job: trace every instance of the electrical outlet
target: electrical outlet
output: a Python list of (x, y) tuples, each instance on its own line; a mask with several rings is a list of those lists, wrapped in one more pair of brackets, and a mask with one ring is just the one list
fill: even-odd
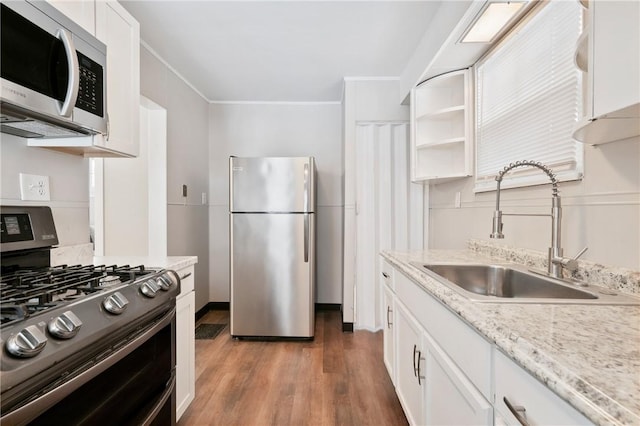
[(207, 203), (207, 194), (206, 192), (202, 192), (201, 195), (201, 201), (202, 205), (206, 205)]
[(461, 208), (461, 192), (457, 191), (455, 195), (455, 208)]
[(21, 200), (38, 201), (49, 201), (50, 197), (49, 176), (34, 175), (21, 173), (19, 175), (21, 194)]

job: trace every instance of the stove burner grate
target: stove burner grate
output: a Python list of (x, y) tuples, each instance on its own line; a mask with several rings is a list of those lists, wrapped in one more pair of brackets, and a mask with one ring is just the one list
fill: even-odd
[(0, 305), (1, 309), (0, 318), (3, 325), (7, 323), (23, 319), (63, 304), (123, 283), (132, 282), (137, 278), (154, 272), (154, 270), (148, 270), (142, 265), (132, 267), (128, 265), (121, 266), (113, 265), (86, 266), (78, 265), (60, 265), (62, 266), (31, 269), (25, 269), (13, 270), (6, 274), (4, 270), (0, 278)]

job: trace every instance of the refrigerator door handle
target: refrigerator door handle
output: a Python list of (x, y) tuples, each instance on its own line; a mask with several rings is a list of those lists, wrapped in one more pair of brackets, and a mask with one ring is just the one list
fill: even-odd
[(309, 229), (309, 214), (305, 212), (304, 217), (304, 262), (307, 263), (309, 262)]
[(304, 185), (303, 204), (304, 212), (309, 212), (309, 164), (305, 162), (304, 167)]

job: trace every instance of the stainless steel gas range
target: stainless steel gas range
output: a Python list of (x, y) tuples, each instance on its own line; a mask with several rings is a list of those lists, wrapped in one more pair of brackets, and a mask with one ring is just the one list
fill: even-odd
[(180, 278), (171, 270), (148, 269), (143, 266), (66, 266), (50, 267), (50, 249), (59, 242), (49, 207), (0, 206), (1, 217), (0, 340), (2, 347), (0, 370), (0, 422), (4, 425), (43, 424), (174, 425), (175, 420), (175, 299), (180, 290)]

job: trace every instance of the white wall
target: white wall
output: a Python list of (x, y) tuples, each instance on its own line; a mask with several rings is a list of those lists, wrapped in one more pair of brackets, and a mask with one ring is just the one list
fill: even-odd
[(343, 206), (342, 171), (341, 104), (254, 103), (220, 104), (212, 103), (209, 110), (210, 130), (209, 163), (210, 173), (210, 223), (211, 285), (210, 289), (211, 301), (229, 302), (228, 187), (228, 156), (315, 156), (317, 168), (317, 303), (342, 303), (342, 210)]
[[(59, 240), (59, 246), (69, 246), (89, 243), (89, 160), (79, 156), (57, 152), (43, 148), (28, 147), (25, 139), (5, 134), (0, 134), (1, 179), (0, 186), (0, 205), (46, 205), (51, 206)], [(20, 200), (19, 173), (25, 173), (49, 176), (51, 201), (41, 202), (25, 202)]]
[[(111, 256), (148, 256), (148, 224), (149, 210), (147, 193), (151, 189), (148, 177), (148, 144), (141, 134), (138, 156), (134, 158), (103, 158), (103, 193), (104, 255)], [(144, 122), (147, 117), (141, 110), (140, 129), (145, 128)], [(121, 208), (126, 205), (130, 208)]]
[[(572, 256), (585, 246), (590, 248), (581, 258), (610, 266), (625, 267), (640, 271), (640, 137), (594, 147), (585, 145), (585, 166), (583, 181), (559, 183), (563, 206), (562, 237), (565, 256)], [(492, 224), (492, 216), (495, 205), (495, 192), (473, 194), (473, 177), (430, 186), (430, 248), (464, 248), (466, 240), (472, 238), (488, 240)], [(504, 240), (504, 244), (546, 252), (550, 244), (550, 220), (546, 218), (516, 217), (505, 216), (504, 221)], [(549, 213), (551, 204), (551, 190), (549, 185), (535, 187), (501, 190), (501, 207), (504, 212), (530, 213), (535, 212)], [(461, 191), (462, 208), (454, 209), (455, 193)]]
[[(195, 269), (196, 310), (202, 309), (210, 300), (209, 293), (209, 236), (208, 205), (202, 203), (202, 193), (208, 193), (209, 175), (208, 155), (209, 145), (208, 102), (143, 44), (140, 50), (141, 75), (140, 80), (141, 94), (167, 110), (167, 223), (168, 255), (195, 255), (199, 257)], [(182, 197), (182, 184), (187, 184), (188, 192), (186, 199)]]
[(141, 97), (140, 116), (140, 135), (138, 156), (134, 158), (114, 158), (96, 159), (97, 176), (101, 166), (102, 175), (104, 239), (103, 254), (109, 256), (156, 256), (165, 257), (167, 253), (167, 201), (166, 196), (167, 180), (166, 135), (167, 119), (166, 110), (144, 97)]

